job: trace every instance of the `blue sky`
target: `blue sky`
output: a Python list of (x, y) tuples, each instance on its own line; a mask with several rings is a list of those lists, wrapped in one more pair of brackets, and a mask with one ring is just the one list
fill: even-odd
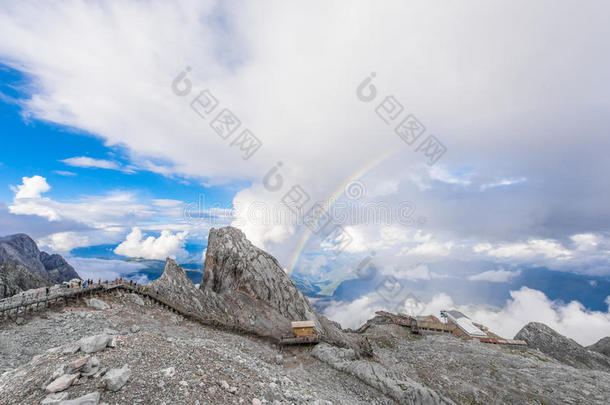
[[(0, 180), (3, 184), (16, 185), (21, 183), (21, 177), (38, 174), (45, 177), (53, 186), (46, 196), (56, 199), (72, 198), (81, 194), (94, 194), (102, 190), (119, 189), (136, 191), (147, 198), (172, 198), (184, 201), (196, 201), (199, 194), (204, 193), (211, 204), (219, 204), (223, 207), (229, 207), (236, 188), (222, 186), (214, 187), (206, 187), (199, 182), (178, 177), (173, 179), (145, 170), (136, 170), (132, 173), (115, 170), (76, 167), (62, 162), (62, 160), (78, 156), (82, 156), (115, 162), (118, 166), (126, 168), (130, 165), (128, 151), (119, 146), (107, 147), (99, 136), (74, 128), (41, 121), (24, 114), (18, 102), (29, 95), (19, 88), (27, 85), (28, 79), (18, 72), (4, 65), (0, 65), (0, 81), (3, 101), (0, 105), (0, 115), (4, 133), (11, 136), (3, 136), (3, 145), (2, 168)], [(8, 186), (0, 190), (0, 198), (5, 202), (11, 201), (14, 194)], [(5, 153), (9, 151), (24, 151), (28, 150), (28, 159), (17, 153)]]
[[(467, 13), (459, 7), (407, 2), (380, 7), (371, 1), (350, 5), (310, 2), (306, 5), (193, 2), (172, 5), (161, 2), (66, 2), (43, 8), (28, 2), (0, 4), (0, 115), (2, 135), (0, 158), (0, 219), (5, 233), (29, 232), (43, 249), (62, 253), (84, 274), (108, 275), (129, 274), (149, 278), (159, 274), (158, 261), (170, 256), (196, 268), (202, 261), (210, 226), (236, 225), (257, 246), (271, 252), (328, 315), (351, 327), (393, 301), (405, 306), (407, 292), (422, 298), (429, 312), (441, 305), (461, 306), (500, 329), (499, 313), (523, 321), (542, 320), (565, 332), (587, 321), (601, 325), (587, 339), (610, 333), (608, 278), (610, 274), (610, 184), (604, 174), (610, 171), (607, 111), (610, 106), (607, 4), (593, 1), (578, 8), (544, 1), (523, 8), (511, 2), (475, 7)], [(304, 196), (303, 210), (322, 202), (347, 245), (317, 237), (284, 202), (298, 191)], [(240, 124), (228, 130), (216, 125), (226, 111)], [(376, 276), (365, 280), (357, 270), (364, 260), (375, 268)], [(424, 147), (432, 139), (445, 151), (432, 160)], [(420, 125), (419, 139), (403, 131), (415, 119)], [(393, 213), (389, 221), (380, 220), (383, 209)], [(404, 17), (421, 15), (405, 27)]]

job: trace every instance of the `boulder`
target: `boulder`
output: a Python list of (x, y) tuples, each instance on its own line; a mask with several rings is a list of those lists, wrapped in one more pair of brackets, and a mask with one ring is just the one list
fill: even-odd
[(78, 343), (80, 350), (86, 353), (92, 353), (104, 350), (112, 340), (112, 336), (105, 334), (100, 334), (82, 338)]
[(98, 358), (96, 356), (92, 356), (94, 357), (89, 358), (82, 370), (81, 374), (85, 376), (89, 376), (93, 375), (99, 371), (100, 362)]
[(45, 389), (47, 392), (52, 393), (63, 391), (70, 387), (79, 376), (78, 374), (64, 374), (56, 379), (48, 385)]
[(77, 359), (66, 365), (64, 369), (65, 369), (65, 373), (70, 374), (72, 374), (76, 372), (76, 371), (80, 371), (88, 362), (90, 357), (86, 356)]
[(121, 389), (125, 385), (129, 379), (131, 375), (131, 371), (126, 364), (123, 368), (117, 369), (111, 369), (103, 376), (102, 382), (106, 389), (110, 391), (117, 391)]
[(110, 307), (108, 304), (101, 300), (96, 298), (92, 298), (88, 300), (87, 301), (87, 305), (95, 309), (102, 310), (109, 309)]
[(145, 303), (139, 295), (134, 293), (131, 293), (127, 295), (127, 298), (132, 302), (138, 305), (145, 306)]

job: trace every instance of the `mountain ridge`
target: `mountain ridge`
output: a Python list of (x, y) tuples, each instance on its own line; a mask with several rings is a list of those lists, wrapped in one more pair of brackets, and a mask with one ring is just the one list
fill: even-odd
[(16, 294), (27, 289), (41, 287), (69, 280), (80, 277), (73, 267), (59, 254), (50, 254), (40, 250), (34, 240), (26, 234), (20, 233), (11, 235), (0, 237), (0, 264), (4, 267), (0, 275), (0, 283), (2, 287), (0, 291), (0, 298)]

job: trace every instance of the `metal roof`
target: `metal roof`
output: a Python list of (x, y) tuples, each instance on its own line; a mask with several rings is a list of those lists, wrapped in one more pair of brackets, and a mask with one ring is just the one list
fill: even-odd
[(459, 328), (467, 334), (472, 337), (487, 337), (488, 335), (480, 329), (474, 325), (470, 319), (467, 316), (460, 312), (455, 310), (450, 310), (448, 311), (443, 311), (452, 322), (456, 324)]
[(313, 327), (315, 326), (314, 321), (293, 321), (295, 322), (291, 322), (291, 327), (294, 328), (302, 328)]
[(443, 311), (445, 312), (449, 315), (455, 319), (464, 318), (470, 319), (467, 316), (460, 312), (456, 310), (450, 310), (448, 311)]

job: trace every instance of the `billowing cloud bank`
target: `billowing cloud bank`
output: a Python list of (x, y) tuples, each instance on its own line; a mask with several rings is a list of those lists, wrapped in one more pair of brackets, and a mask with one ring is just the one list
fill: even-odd
[[(525, 287), (518, 290), (510, 292), (511, 299), (507, 301), (505, 306), (500, 309), (469, 305), (455, 305), (451, 297), (444, 293), (437, 294), (428, 302), (417, 302), (407, 299), (402, 307), (397, 308), (381, 298), (376, 292), (359, 298), (351, 302), (334, 302), (326, 308), (325, 315), (332, 319), (341, 323), (343, 327), (356, 328), (372, 317), (377, 310), (398, 310), (416, 315), (432, 314), (438, 317), (441, 310), (456, 308), (464, 313), (474, 320), (487, 326), (494, 332), (504, 337), (511, 338), (528, 322), (541, 322), (551, 327), (561, 334), (573, 339), (583, 345), (590, 345), (602, 338), (610, 335), (610, 312), (588, 311), (577, 301), (565, 303), (551, 301), (543, 292)], [(610, 295), (606, 301), (610, 307)]]
[(160, 236), (156, 238), (152, 236), (145, 237), (140, 229), (136, 227), (127, 236), (125, 241), (121, 243), (114, 249), (114, 253), (130, 257), (162, 260), (168, 257), (175, 259), (178, 257), (183, 257), (187, 255), (187, 251), (184, 248), (185, 240), (187, 232), (173, 234), (172, 232), (165, 230), (161, 232)]

